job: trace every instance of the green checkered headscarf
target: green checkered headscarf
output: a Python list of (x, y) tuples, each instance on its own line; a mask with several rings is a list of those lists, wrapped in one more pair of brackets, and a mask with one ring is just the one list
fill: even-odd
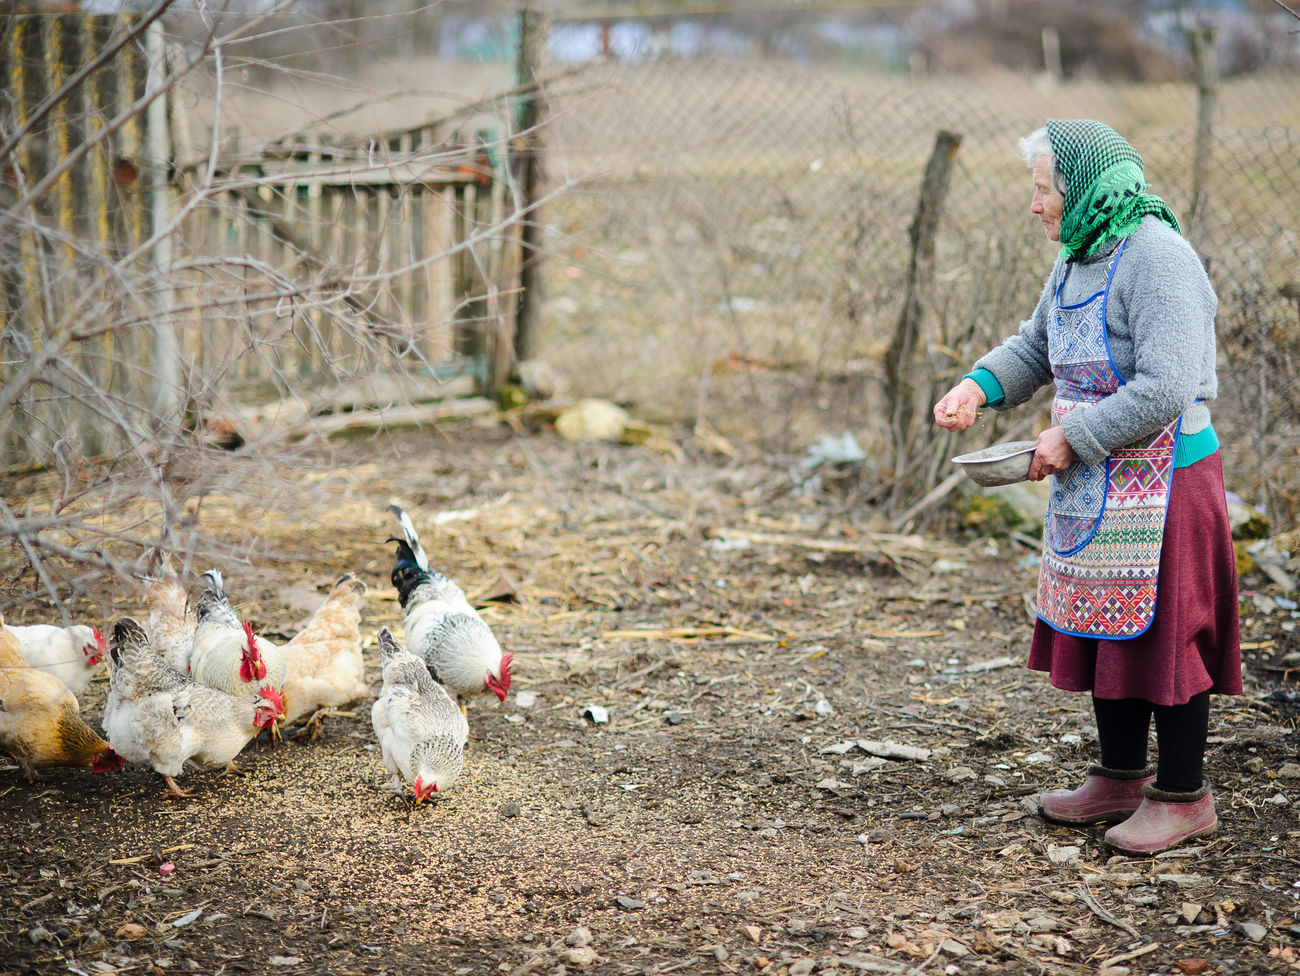
[(1098, 121), (1082, 119), (1048, 119), (1046, 125), (1050, 144), (1068, 186), (1060, 229), (1060, 240), (1065, 257), (1079, 259), (1092, 255), (1106, 240), (1125, 237), (1132, 233), (1146, 214), (1154, 214), (1176, 231), (1180, 228), (1174, 215), (1162, 198), (1147, 193), (1142, 156), (1126, 140), (1110, 127)]

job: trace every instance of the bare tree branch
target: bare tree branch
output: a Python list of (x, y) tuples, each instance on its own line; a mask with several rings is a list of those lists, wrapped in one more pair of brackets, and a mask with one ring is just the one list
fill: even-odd
[(1300, 21), (1300, 12), (1292, 8), (1280, 0), (1272, 0), (1276, 5), (1296, 19)]
[[(272, 544), (252, 534), (240, 541), (220, 540), (205, 523), (211, 495), (257, 494), (269, 483), (279, 504), (315, 488), (285, 477), (314, 463), (305, 439), (315, 416), (338, 407), (329, 390), (349, 383), (360, 389), (393, 372), (423, 370), (432, 377), (441, 364), (429, 336), (451, 334), (458, 316), (496, 314), (503, 287), (492, 279), (513, 226), (533, 218), (498, 202), (487, 224), (471, 222), (454, 239), (416, 238), (408, 225), (416, 191), (388, 192), (422, 169), (442, 173), (419, 192), (444, 194), (457, 178), (472, 194), (502, 189), (459, 173), (467, 154), (419, 147), (385, 153), (386, 185), (355, 181), (357, 198), (382, 201), (363, 233), (325, 250), (318, 240), (333, 239), (337, 212), (294, 210), (301, 198), (293, 177), (242, 172), (246, 158), (223, 157), (222, 120), (227, 111), (229, 51), (290, 29), (266, 26), (291, 0), (261, 15), (224, 26), (221, 15), (199, 5), (201, 26), (145, 90), (138, 87), (112, 116), (84, 129), (49, 166), (35, 167), (30, 182), (19, 172), (0, 213), (0, 238), (15, 244), (0, 253), (0, 279), (14, 308), (1, 332), (0, 401), (12, 443), (21, 436), (55, 500), (44, 512), (0, 501), (0, 574), (22, 583), (0, 592), (0, 611), (24, 602), (44, 602), (65, 612), (71, 601), (131, 583), (156, 550), (174, 551), (184, 566), (196, 558), (238, 561), (276, 557)], [(213, 112), (204, 147), (173, 173), (177, 189), (162, 218), (110, 241), (74, 228), (60, 202), (79, 166), (130, 145), (151, 105), (186, 86), (201, 71), (215, 71), (215, 83), (201, 86), (204, 108)], [(78, 85), (91, 86), (128, 40), (116, 36), (7, 133), (6, 148), (18, 159), (48, 120), (63, 120)], [(403, 281), (458, 280), (452, 267), (471, 267), (482, 296), (455, 293), (441, 320), (407, 314)], [(160, 329), (175, 329), (182, 349), (178, 396), (158, 406), (138, 391), (160, 380), (149, 339)], [(212, 246), (198, 231), (217, 227), (239, 227), (250, 235), (246, 244)], [(509, 130), (508, 95), (475, 100), (481, 111), (496, 111)], [(213, 421), (234, 422), (240, 442), (223, 443), (211, 434)], [(157, 264), (145, 259), (162, 244), (174, 249), (174, 258)], [(273, 401), (238, 402), (245, 387)], [(138, 23), (130, 36), (139, 40), (149, 23)], [(413, 246), (392, 246), (405, 233)]]

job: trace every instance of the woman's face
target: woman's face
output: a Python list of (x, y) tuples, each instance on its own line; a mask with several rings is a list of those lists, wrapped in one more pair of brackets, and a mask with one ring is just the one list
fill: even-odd
[(1040, 155), (1035, 158), (1032, 169), (1034, 189), (1031, 205), (1031, 212), (1040, 217), (1049, 240), (1059, 242), (1064, 203), (1064, 198), (1055, 188), (1052, 181), (1053, 162), (1051, 156)]

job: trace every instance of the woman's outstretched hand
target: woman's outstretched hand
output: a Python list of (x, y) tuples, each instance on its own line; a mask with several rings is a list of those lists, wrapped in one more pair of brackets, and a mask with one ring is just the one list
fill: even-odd
[(970, 427), (977, 418), (979, 408), (987, 402), (984, 392), (974, 380), (966, 378), (946, 394), (934, 405), (933, 412), (934, 420), (937, 425), (950, 431), (959, 431)]

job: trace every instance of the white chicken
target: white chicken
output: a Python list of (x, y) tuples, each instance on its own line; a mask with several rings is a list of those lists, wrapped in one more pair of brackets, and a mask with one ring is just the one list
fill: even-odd
[(196, 604), (197, 621), (189, 656), (189, 674), (199, 683), (233, 694), (248, 694), (267, 684), (279, 691), (284, 685), (287, 668), (283, 649), (264, 637), (255, 634), (250, 623), (240, 621), (227, 598), (221, 573), (213, 568), (202, 575), (209, 582)]
[(151, 576), (141, 577), (147, 606), (145, 625), (150, 644), (168, 663), (181, 672), (187, 672), (197, 618), (196, 610), (189, 605), (188, 593), (176, 575), (171, 571), (168, 557), (162, 553)]
[(62, 626), (51, 624), (38, 624), (23, 626), (9, 626), (9, 630), (18, 640), (20, 653), (30, 666), (58, 677), (74, 695), (80, 696), (105, 660), (107, 649), (104, 637), (97, 627), (85, 625)]
[(234, 695), (198, 683), (174, 668), (150, 646), (144, 628), (132, 618), (123, 618), (114, 625), (110, 650), (113, 666), (102, 722), (104, 732), (118, 754), (129, 761), (150, 765), (168, 784), (167, 796), (185, 797), (191, 795), (174, 782), (188, 763), (202, 769), (229, 765), (248, 742), (262, 730), (273, 725), (284, 711), (277, 689), (265, 683), (255, 693)]
[(367, 589), (366, 584), (351, 574), (346, 574), (337, 581), (325, 600), (315, 611), (304, 628), (283, 646), (286, 663), (286, 677), (281, 690), (285, 705), (283, 724), (289, 725), (306, 716), (312, 716), (305, 731), (311, 736), (317, 728), (316, 716), (324, 709), (346, 705), (369, 696), (369, 689), (365, 681), (360, 628), (360, 607)]
[(423, 659), (433, 677), (456, 696), (468, 696), (490, 690), (503, 702), (510, 686), (512, 653), (504, 654), (490, 628), (468, 601), (460, 587), (446, 575), (433, 569), (409, 517), (398, 505), (390, 505), (388, 510), (396, 516), (403, 533), (404, 539), (392, 537), (387, 541), (397, 542), (396, 563), (391, 575), (404, 612), (404, 634), (408, 650)]
[(463, 769), (465, 745), (468, 739), (468, 723), (449, 693), (433, 679), (423, 661), (403, 648), (385, 626), (378, 633), (383, 679), (381, 692), (372, 707), (372, 723), (380, 745), (383, 764), (392, 777), (391, 786), (399, 795), (404, 791), (403, 780), (411, 783), (417, 804), (436, 793), (443, 794), (453, 786)]

